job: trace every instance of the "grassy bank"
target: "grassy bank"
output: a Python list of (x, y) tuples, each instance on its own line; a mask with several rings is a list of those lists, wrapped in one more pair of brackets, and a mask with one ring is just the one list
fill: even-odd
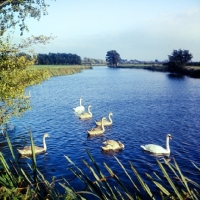
[[(127, 68), (132, 69), (130, 68), (135, 69), (145, 69), (153, 71), (155, 71), (168, 72), (167, 67), (161, 64), (121, 64), (118, 66), (113, 68)], [(200, 66), (186, 66), (182, 71), (181, 73), (180, 71), (180, 74), (189, 76), (195, 78), (200, 78)]]
[(142, 69), (146, 69), (156, 71), (166, 71), (166, 67), (161, 64), (121, 64), (115, 68), (127, 68)]
[(50, 76), (54, 76), (67, 75), (78, 73), (79, 73), (83, 70), (88, 69), (92, 69), (92, 67), (91, 66), (83, 65), (85, 66), (81, 65), (34, 65), (30, 67), (29, 66), (29, 70), (47, 70), (47, 72), (48, 72)]

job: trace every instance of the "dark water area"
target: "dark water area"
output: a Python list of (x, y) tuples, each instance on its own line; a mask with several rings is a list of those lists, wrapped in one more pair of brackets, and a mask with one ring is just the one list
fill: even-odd
[[(170, 158), (175, 158), (184, 175), (200, 184), (200, 175), (197, 169), (192, 165), (191, 160), (200, 168), (200, 79), (195, 79), (187, 77), (177, 77), (171, 76), (167, 73), (155, 72), (139, 69), (113, 69), (105, 67), (94, 67), (93, 70), (84, 70), (82, 73), (66, 76), (53, 77), (39, 85), (37, 85), (26, 89), (31, 91), (31, 101), (32, 109), (26, 112), (22, 118), (18, 119), (12, 119), (11, 123), (14, 127), (9, 133), (16, 155), (18, 155), (17, 149), (30, 144), (29, 131), (32, 130), (34, 141), (37, 146), (42, 146), (42, 138), (44, 133), (48, 132), (51, 137), (46, 139), (47, 147), (47, 152), (37, 156), (37, 164), (40, 171), (49, 179), (54, 175), (57, 179), (64, 177), (68, 180), (74, 179), (74, 175), (67, 168), (71, 166), (64, 156), (68, 156), (74, 163), (90, 176), (91, 174), (82, 161), (82, 158), (91, 164), (86, 149), (88, 149), (105, 174), (109, 175), (103, 165), (104, 161), (121, 179), (128, 179), (114, 157), (116, 156), (132, 176), (133, 180), (138, 183), (133, 172), (131, 170), (129, 161), (132, 163), (142, 177), (148, 182), (144, 174), (146, 172), (150, 174), (161, 171), (156, 163), (156, 159), (163, 160), (159, 157), (151, 156), (143, 151), (140, 146), (151, 143), (158, 144), (165, 147), (166, 136), (169, 132), (173, 138), (170, 142), (170, 147), (171, 151)], [(89, 138), (86, 131), (95, 126), (94, 120), (98, 120), (103, 116), (107, 117), (109, 112), (113, 112), (113, 126), (106, 128), (104, 135)], [(115, 153), (105, 153), (101, 151), (102, 142), (109, 139), (120, 140), (125, 146), (125, 150)], [(94, 114), (92, 120), (80, 120), (73, 112), (73, 108), (79, 105), (79, 97), (83, 98), (82, 103), (87, 110), (88, 105), (92, 105), (91, 112)], [(9, 157), (10, 155), (6, 142), (1, 141), (0, 150), (5, 155)], [(80, 182), (74, 180), (71, 183), (78, 189)], [(20, 159), (19, 162), (24, 166), (27, 161), (32, 162), (27, 159)]]

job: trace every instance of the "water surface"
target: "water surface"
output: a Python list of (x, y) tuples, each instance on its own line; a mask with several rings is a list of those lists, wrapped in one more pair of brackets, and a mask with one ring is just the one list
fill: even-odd
[[(165, 138), (169, 132), (173, 138), (170, 142), (171, 153), (170, 158), (175, 158), (184, 174), (193, 180), (199, 182), (199, 176), (198, 172), (191, 163), (192, 160), (196, 165), (200, 167), (200, 136), (199, 132), (200, 128), (200, 80), (186, 77), (174, 77), (166, 73), (135, 69), (113, 69), (105, 67), (94, 67), (94, 70), (85, 70), (81, 73), (73, 75), (54, 77), (38, 85), (26, 89), (31, 91), (31, 101), (32, 109), (24, 114), (23, 118), (11, 120), (15, 128), (9, 133), (15, 150), (29, 144), (29, 131), (32, 131), (34, 139), (36, 145), (41, 146), (43, 133), (49, 132), (50, 138), (46, 138), (48, 152), (37, 156), (37, 164), (40, 170), (48, 177), (56, 176), (58, 178), (65, 177), (68, 181), (74, 177), (71, 172), (66, 169), (70, 166), (64, 155), (68, 156), (73, 162), (85, 171), (88, 171), (81, 159), (90, 162), (85, 149), (88, 149), (99, 165), (103, 168), (104, 162), (113, 169), (113, 171), (123, 179), (124, 173), (114, 158), (115, 155), (132, 175), (133, 179), (136, 180), (130, 169), (129, 161), (133, 164), (142, 176), (146, 172), (151, 173), (158, 170), (155, 157), (143, 152), (140, 146), (145, 144), (152, 143), (158, 144), (165, 147)], [(113, 126), (107, 128), (104, 134), (100, 136), (88, 138), (86, 131), (95, 126), (94, 120), (98, 120), (103, 116), (107, 117), (109, 112), (113, 112)], [(126, 146), (123, 151), (113, 154), (106, 154), (101, 151), (102, 142), (108, 139), (119, 140)], [(94, 117), (90, 120), (80, 120), (73, 112), (72, 108), (78, 106), (80, 97), (83, 98), (82, 104), (87, 108), (88, 105), (92, 105), (91, 110)], [(10, 155), (7, 146), (5, 145), (1, 150), (4, 154)], [(19, 162), (25, 164), (28, 159), (20, 159)], [(75, 186), (80, 183), (74, 181)], [(102, 171), (107, 175), (106, 169)]]

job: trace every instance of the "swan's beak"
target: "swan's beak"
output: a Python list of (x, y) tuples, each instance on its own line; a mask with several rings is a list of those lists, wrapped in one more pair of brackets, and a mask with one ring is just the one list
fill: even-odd
[(170, 139), (172, 140), (172, 137), (170, 135), (169, 138)]

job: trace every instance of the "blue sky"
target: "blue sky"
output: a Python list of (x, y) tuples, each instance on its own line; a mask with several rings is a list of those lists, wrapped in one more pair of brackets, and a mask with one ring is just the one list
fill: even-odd
[(73, 53), (78, 55), (82, 58), (87, 57), (100, 59), (104, 59), (108, 50), (116, 50), (120, 55), (122, 59), (133, 59), (149, 61), (157, 59), (162, 61), (167, 59), (174, 49), (188, 49), (193, 55), (193, 61), (200, 61), (200, 0), (170, 0), (166, 1), (154, 0), (106, 0), (57, 0), (55, 1), (45, 0), (50, 5), (47, 16), (43, 16), (39, 21), (31, 19), (26, 20), (29, 27), (29, 32), (20, 37), (18, 31), (15, 31), (15, 39), (24, 39), (31, 35), (51, 35), (56, 36), (55, 40), (43, 47), (38, 45), (34, 50), (38, 53)]

